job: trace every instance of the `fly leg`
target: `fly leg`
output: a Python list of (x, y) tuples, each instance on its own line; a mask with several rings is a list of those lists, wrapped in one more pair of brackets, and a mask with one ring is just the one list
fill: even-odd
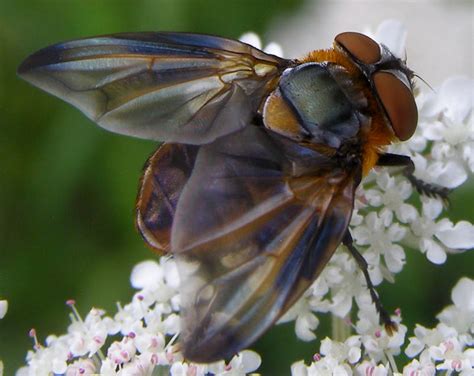
[(402, 155), (388, 153), (380, 154), (377, 164), (379, 166), (392, 167), (403, 167), (403, 174), (410, 182), (420, 194), (430, 197), (437, 197), (442, 199), (445, 205), (449, 204), (449, 198), (448, 196), (451, 191), (451, 189), (428, 183), (415, 177), (414, 174), (415, 167), (413, 162), (410, 157)]
[(392, 321), (388, 313), (384, 308), (380, 300), (373, 284), (370, 278), (368, 271), (368, 265), (366, 261), (356, 248), (353, 243), (353, 239), (348, 229), (345, 234), (342, 242), (347, 248), (350, 252), (356, 261), (362, 272), (366, 280), (367, 286), (369, 290), (372, 300), (375, 306), (380, 318), (380, 324), (384, 325), (385, 328), (388, 334), (391, 335), (397, 330), (397, 324)]

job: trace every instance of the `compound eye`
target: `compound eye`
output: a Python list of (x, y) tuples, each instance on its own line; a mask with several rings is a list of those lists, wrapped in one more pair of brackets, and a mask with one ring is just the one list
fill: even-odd
[(335, 41), (351, 54), (354, 57), (361, 62), (367, 64), (374, 64), (381, 59), (381, 55), (380, 48), (379, 44), (369, 37), (363, 34), (355, 32), (346, 32), (336, 35)]
[(376, 91), (390, 121), (393, 130), (398, 139), (402, 141), (408, 140), (412, 136), (416, 129), (418, 118), (418, 114), (415, 99), (410, 89), (400, 80), (391, 73), (383, 72), (377, 72), (372, 75)]

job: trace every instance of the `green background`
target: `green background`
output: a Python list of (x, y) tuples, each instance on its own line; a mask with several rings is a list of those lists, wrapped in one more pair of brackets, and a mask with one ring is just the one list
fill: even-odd
[[(203, 32), (235, 38), (252, 29), (264, 37), (269, 24), (297, 10), (302, 2), (297, 0), (252, 1), (192, 0), (156, 1), (0, 1), (0, 297), (8, 299), (10, 307), (6, 317), (0, 321), (0, 357), (4, 362), (7, 376), (23, 364), (26, 351), (31, 348), (29, 328), (35, 327), (42, 342), (48, 334), (64, 332), (68, 324), (68, 309), (63, 302), (71, 298), (76, 299), (80, 313), (86, 313), (91, 306), (103, 307), (113, 315), (116, 301), (128, 302), (133, 292), (129, 285), (129, 276), (132, 266), (142, 260), (155, 257), (144, 245), (133, 227), (133, 209), (138, 181), (144, 161), (156, 147), (154, 143), (125, 137), (106, 132), (95, 126), (78, 111), (20, 80), (15, 73), (16, 67), (31, 52), (59, 41), (112, 32), (167, 30)], [(453, 255), (444, 266), (434, 266), (416, 251), (407, 251), (408, 264), (394, 285), (385, 284), (378, 289), (387, 308), (402, 307), (405, 323), (410, 327), (416, 322), (433, 326), (435, 314), (450, 301), (449, 291), (461, 275), (472, 275), (473, 254)], [(292, 325), (281, 325), (271, 330), (254, 348), (262, 355), (264, 362), (260, 371), (265, 375), (288, 374), (291, 363), (304, 357), (307, 362), (318, 347), (315, 342), (307, 344), (295, 339)], [(452, 195), (451, 220), (474, 220), (472, 187), (466, 185)], [(323, 323), (318, 331), (319, 339), (330, 334), (327, 317), (321, 316)]]

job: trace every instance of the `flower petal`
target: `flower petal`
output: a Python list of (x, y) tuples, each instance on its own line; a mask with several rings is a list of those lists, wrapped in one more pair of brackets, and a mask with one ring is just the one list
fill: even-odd
[(283, 51), (280, 45), (274, 42), (270, 42), (264, 49), (264, 51), (265, 53), (275, 55), (281, 57), (283, 56)]
[(293, 363), (291, 367), (291, 375), (294, 376), (307, 376), (308, 374), (306, 365), (305, 365), (303, 360), (300, 360), (300, 361)]
[(422, 132), (425, 137), (430, 140), (433, 140), (438, 141), (443, 139), (443, 135), (445, 130), (445, 127), (442, 122), (438, 121), (433, 121), (429, 123), (429, 126), (423, 127), (422, 128)]
[(152, 260), (147, 260), (149, 261), (144, 261), (138, 264), (133, 268), (130, 279), (132, 287), (137, 289), (141, 289), (152, 286), (161, 281), (163, 276), (163, 272), (158, 263)]
[(427, 258), (433, 263), (436, 264), (443, 264), (446, 260), (447, 256), (445, 250), (438, 244), (434, 241), (430, 239), (425, 239), (421, 241), (421, 247), (426, 253)]
[(441, 213), (443, 208), (442, 202), (440, 200), (427, 198), (426, 197), (422, 197), (421, 199), (423, 204), (423, 215), (427, 217), (432, 220), (436, 219)]
[(398, 219), (403, 223), (408, 223), (412, 222), (417, 218), (418, 214), (416, 208), (409, 204), (404, 203), (397, 209), (396, 214)]
[(319, 322), (315, 315), (308, 311), (297, 317), (295, 327), (295, 331), (297, 336), (304, 341), (310, 341), (316, 338), (316, 336), (313, 331), (317, 328)]
[(474, 80), (464, 77), (459, 76), (455, 77), (452, 77), (444, 81), (439, 92), (439, 98), (438, 96), (439, 103), (442, 103), (445, 108), (445, 114), (449, 117), (456, 123), (460, 123), (464, 121), (473, 108), (474, 102)]
[(456, 161), (449, 161), (442, 169), (437, 183), (442, 186), (449, 188), (455, 188), (464, 183), (467, 178), (467, 174), (462, 165), (461, 165)]
[(456, 307), (457, 307), (470, 312), (474, 312), (474, 280), (470, 279), (466, 277), (461, 278), (453, 289), (451, 295), (452, 300)]
[(436, 237), (444, 244), (449, 248), (458, 249), (467, 249), (474, 248), (474, 226), (470, 223), (466, 221), (460, 221), (452, 228), (439, 231), (436, 233)]
[(249, 373), (254, 371), (260, 367), (262, 361), (260, 355), (257, 353), (253, 351), (249, 350), (245, 350), (240, 353), (240, 354), (242, 358), (241, 363), (242, 361), (243, 370), (245, 373)]
[(4, 319), (2, 318), (6, 315), (8, 308), (8, 301), (6, 300), (0, 300), (0, 319)]
[(262, 47), (261, 40), (259, 36), (256, 33), (252, 32), (247, 32), (240, 36), (239, 40), (244, 43), (248, 44), (256, 48), (261, 49)]
[(390, 50), (396, 57), (403, 58), (405, 57), (405, 51), (407, 32), (405, 27), (402, 22), (394, 19), (389, 19), (384, 21), (379, 25), (375, 34), (375, 39), (389, 48)]

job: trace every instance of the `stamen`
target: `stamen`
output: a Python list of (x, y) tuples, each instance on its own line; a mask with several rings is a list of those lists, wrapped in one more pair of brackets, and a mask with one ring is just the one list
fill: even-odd
[(29, 337), (32, 338), (33, 338), (34, 344), (33, 348), (36, 350), (39, 350), (41, 348), (41, 344), (39, 342), (37, 338), (36, 330), (33, 327), (29, 332)]
[(74, 299), (70, 299), (66, 301), (66, 305), (67, 305), (71, 308), (73, 316), (76, 320), (82, 323), (84, 323), (82, 318), (78, 311), (77, 310), (75, 305), (76, 303)]

